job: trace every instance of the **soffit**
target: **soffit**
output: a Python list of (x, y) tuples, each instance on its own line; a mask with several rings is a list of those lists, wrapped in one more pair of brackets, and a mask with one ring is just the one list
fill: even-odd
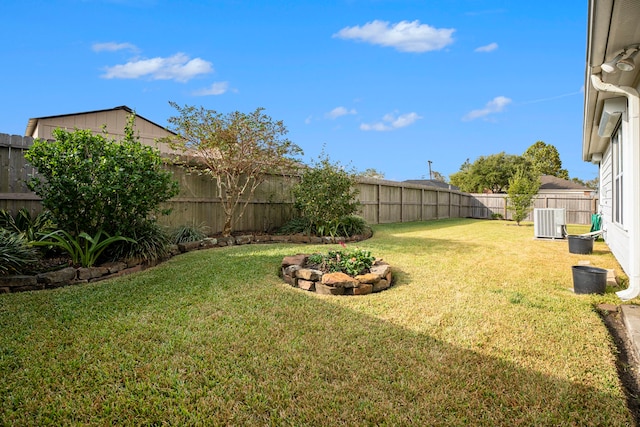
[(601, 64), (612, 59), (627, 46), (640, 43), (640, 0), (590, 0), (589, 5), (589, 13), (587, 51), (587, 60), (585, 78), (585, 95), (583, 141), (583, 160), (588, 161), (593, 153), (602, 152), (608, 143), (608, 138), (600, 138), (597, 134), (597, 127), (605, 98), (620, 97), (620, 94), (597, 92), (591, 84), (591, 74), (599, 74), (603, 82), (613, 84), (617, 86), (628, 86), (637, 87), (640, 67), (640, 54), (636, 58), (636, 70), (629, 72), (603, 73), (600, 68)]

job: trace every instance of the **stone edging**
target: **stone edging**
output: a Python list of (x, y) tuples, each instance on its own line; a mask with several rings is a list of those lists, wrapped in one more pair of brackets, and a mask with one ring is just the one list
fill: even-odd
[(390, 265), (380, 259), (376, 260), (368, 273), (353, 277), (341, 272), (327, 273), (314, 269), (305, 267), (309, 254), (298, 254), (297, 255), (285, 257), (281, 264), (281, 277), (290, 285), (304, 290), (326, 295), (365, 295), (387, 289), (392, 285), (393, 278)]
[(27, 291), (40, 290), (99, 281), (134, 273), (156, 265), (174, 256), (191, 251), (219, 247), (263, 243), (290, 243), (325, 244), (360, 241), (371, 237), (371, 233), (364, 235), (352, 236), (348, 238), (317, 237), (298, 234), (292, 235), (246, 234), (236, 236), (212, 238), (206, 238), (200, 241), (184, 243), (172, 246), (170, 254), (167, 258), (153, 262), (134, 260), (127, 262), (109, 262), (96, 267), (84, 268), (68, 267), (53, 271), (31, 275), (22, 275), (0, 276), (0, 294)]

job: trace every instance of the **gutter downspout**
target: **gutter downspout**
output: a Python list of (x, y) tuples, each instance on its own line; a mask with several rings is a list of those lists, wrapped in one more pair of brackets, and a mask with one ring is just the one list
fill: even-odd
[(632, 189), (630, 196), (631, 207), (630, 212), (631, 221), (629, 229), (630, 238), (629, 253), (629, 265), (627, 273), (629, 277), (629, 287), (616, 293), (623, 300), (630, 300), (640, 295), (640, 99), (638, 91), (634, 87), (624, 86), (618, 86), (603, 82), (598, 75), (591, 75), (591, 83), (597, 91), (614, 93), (624, 95), (628, 101), (627, 118), (631, 144), (628, 144), (631, 160), (631, 185), (626, 187)]

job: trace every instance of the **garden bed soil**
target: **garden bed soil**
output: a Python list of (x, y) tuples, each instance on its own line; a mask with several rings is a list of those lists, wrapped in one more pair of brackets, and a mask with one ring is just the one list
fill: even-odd
[(619, 307), (611, 304), (601, 304), (596, 308), (601, 317), (611, 336), (617, 351), (617, 355), (616, 366), (618, 374), (626, 395), (627, 405), (633, 416), (636, 425), (640, 425), (640, 361), (635, 353), (634, 349), (626, 328), (622, 319)]

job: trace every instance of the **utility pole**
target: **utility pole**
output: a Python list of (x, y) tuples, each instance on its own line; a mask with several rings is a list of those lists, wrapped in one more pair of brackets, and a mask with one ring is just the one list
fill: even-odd
[(429, 172), (429, 178), (430, 180), (433, 179), (432, 175), (432, 171), (431, 167), (432, 161), (430, 160), (428, 160)]

